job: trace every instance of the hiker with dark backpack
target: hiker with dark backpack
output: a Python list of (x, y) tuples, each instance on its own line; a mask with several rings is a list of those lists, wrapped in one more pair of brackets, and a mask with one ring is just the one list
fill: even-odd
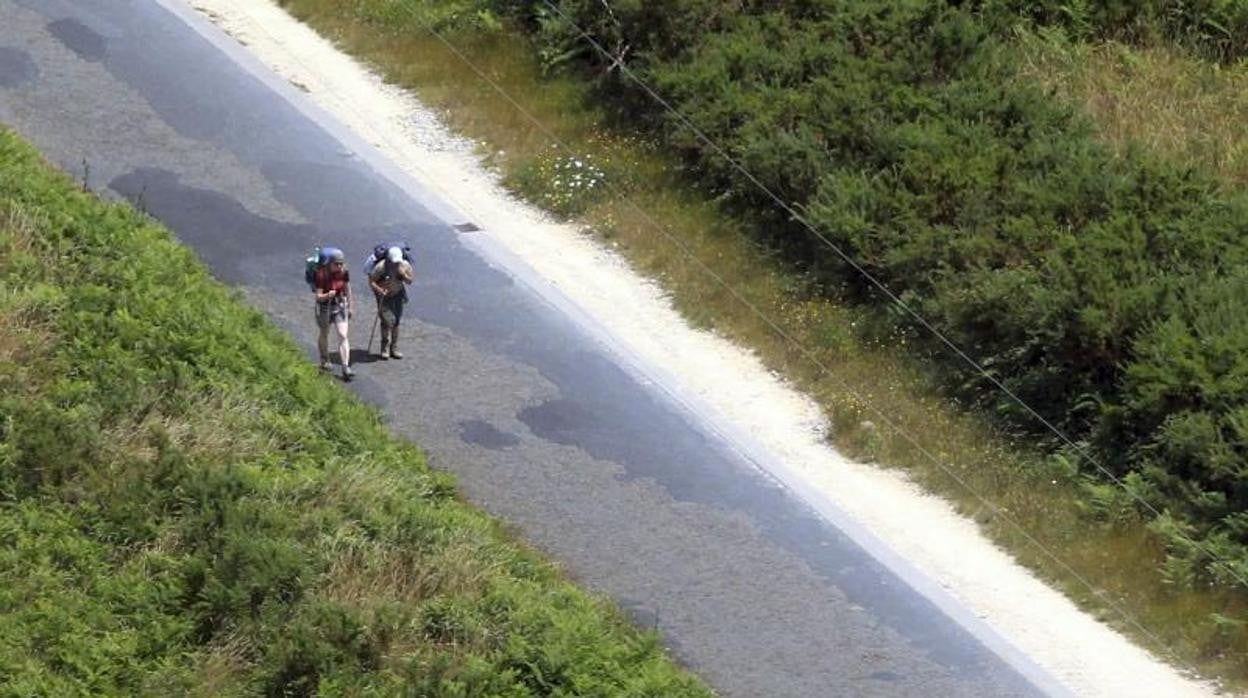
[(350, 289), (349, 274), (346, 268), (344, 252), (337, 248), (327, 247), (317, 251), (315, 268), (310, 270), (310, 284), (315, 295), (315, 314), (318, 326), (318, 347), (321, 370), (329, 371), (331, 366), (328, 353), (328, 335), (331, 325), (336, 331), (343, 380), (349, 380), (355, 375), (350, 365), (348, 322), (355, 311), (354, 299)]
[(410, 264), (412, 263), (411, 252), (411, 247), (409, 243), (405, 241), (398, 241), (394, 242), (375, 245), (361, 267), (366, 274), (370, 274), (378, 262), (380, 262), (385, 259), (388, 252), (391, 247), (398, 247), (401, 251), (402, 259)]
[(402, 359), (402, 355), (399, 349), (399, 329), (404, 305), (407, 301), (406, 285), (412, 284), (414, 273), (408, 256), (404, 254), (403, 249), (396, 245), (387, 250), (383, 259), (375, 263), (369, 274), (370, 285), (377, 300), (378, 316), (381, 325), (380, 358)]

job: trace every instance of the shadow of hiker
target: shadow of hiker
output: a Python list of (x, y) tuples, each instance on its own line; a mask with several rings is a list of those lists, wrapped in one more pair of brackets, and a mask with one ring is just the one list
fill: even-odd
[(370, 353), (367, 349), (351, 348), (350, 353), (351, 365), (368, 364), (376, 362), (380, 360), (380, 356), (374, 353)]

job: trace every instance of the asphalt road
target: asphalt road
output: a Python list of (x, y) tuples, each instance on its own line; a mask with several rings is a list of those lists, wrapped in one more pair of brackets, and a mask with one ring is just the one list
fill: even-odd
[(312, 305), (302, 284), (302, 259), (317, 243), (339, 244), (357, 268), (374, 241), (404, 238), (416, 246), (418, 280), (412, 289), (403, 362), (368, 362), (362, 353), (371, 325), (357, 320), (352, 331), (359, 377), (350, 387), (385, 412), (395, 432), (424, 445), (434, 466), (455, 473), (469, 499), (507, 521), (587, 586), (614, 597), (642, 626), (659, 628), (677, 658), (726, 696), (1022, 696), (1062, 693), (1050, 678), (884, 550), (836, 514), (779, 485), (767, 472), (767, 454), (749, 451), (731, 430), (654, 382), (646, 366), (630, 362), (605, 329), (586, 322), (571, 303), (478, 232), (458, 232), (454, 211), (401, 176), (394, 167), (174, 0), (0, 0), (0, 121), (29, 138), (53, 161), (101, 193), (128, 198), (167, 224), (222, 279), (296, 337), (312, 356)]

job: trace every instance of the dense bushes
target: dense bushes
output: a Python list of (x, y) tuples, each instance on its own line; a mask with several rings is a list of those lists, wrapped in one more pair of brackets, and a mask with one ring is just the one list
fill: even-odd
[[(662, 132), (686, 160), (698, 183), (754, 222), (761, 239), (787, 256), (820, 289), (888, 309), (881, 296), (832, 246), (896, 292), (987, 370), (986, 379), (947, 354), (951, 390), (1000, 415), (1009, 427), (1047, 440), (1047, 448), (1081, 459), (992, 383), (999, 381), (1094, 455), (1081, 463), (1090, 478), (1131, 476), (1132, 491), (1165, 515), (1155, 527), (1173, 543), (1172, 580), (1227, 583), (1248, 575), (1248, 474), (1243, 443), (1248, 397), (1241, 384), (1248, 327), (1228, 316), (1248, 302), (1248, 290), (1237, 272), (1248, 259), (1248, 198), (1205, 176), (1136, 149), (1117, 154), (1098, 143), (1080, 117), (1045, 94), (1013, 81), (1008, 30), (1020, 22), (1064, 23), (1087, 35), (1189, 39), (1227, 59), (1241, 54), (1248, 3), (950, 3), (928, 0), (733, 4), (711, 2), (611, 3), (564, 0), (557, 11), (535, 1), (520, 10), (547, 58), (592, 67), (603, 98)], [(652, 102), (617, 67), (621, 60), (696, 124), (696, 131)], [(587, 49), (581, 28), (601, 43), (609, 57)], [(722, 156), (720, 148), (751, 173), (748, 178)], [(774, 202), (772, 193), (799, 215), (799, 221)]]
[(165, 233), (124, 207), (104, 205), (41, 165), (31, 150), (0, 129), (0, 415), (0, 695), (705, 695), (704, 689), (665, 660), (654, 636), (640, 636), (610, 611), (561, 580), (548, 565), (504, 538), (494, 523), (457, 501), (449, 478), (426, 469), (418, 452), (389, 438), (376, 415), (319, 376), (291, 343), (254, 312), (245, 310)]

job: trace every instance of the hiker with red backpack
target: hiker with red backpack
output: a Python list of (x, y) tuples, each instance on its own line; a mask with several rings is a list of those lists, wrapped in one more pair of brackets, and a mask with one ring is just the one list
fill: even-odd
[(316, 251), (315, 267), (309, 259), (309, 268), (305, 272), (305, 276), (315, 295), (315, 314), (319, 330), (318, 347), (321, 369), (328, 372), (331, 366), (328, 353), (328, 335), (331, 325), (336, 331), (343, 380), (351, 380), (354, 374), (350, 364), (350, 353), (348, 329), (348, 322), (355, 311), (354, 299), (350, 289), (349, 274), (346, 268), (344, 253), (339, 248), (327, 247)]
[(381, 326), (380, 359), (401, 359), (403, 355), (399, 350), (399, 326), (402, 316), (403, 306), (407, 301), (406, 285), (411, 285), (414, 275), (410, 257), (400, 245), (396, 244), (385, 249), (384, 258), (378, 249), (371, 258), (378, 259), (369, 272), (369, 282), (377, 300), (378, 316)]

